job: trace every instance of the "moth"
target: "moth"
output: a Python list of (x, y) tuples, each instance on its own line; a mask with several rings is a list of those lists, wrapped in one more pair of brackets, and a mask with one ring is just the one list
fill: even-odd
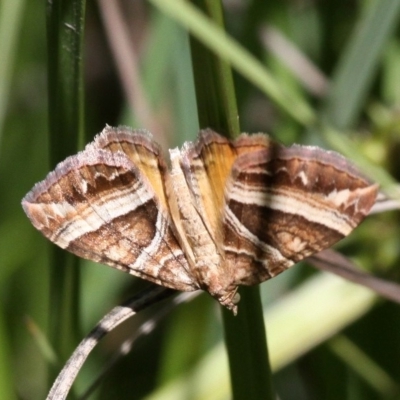
[(183, 147), (170, 150), (170, 169), (166, 164), (160, 148), (149, 132), (122, 127), (114, 128), (107, 126), (83, 151), (63, 161), (27, 194), (21, 204), (35, 228), (57, 245), (81, 257), (108, 265), (163, 286), (181, 291), (204, 290), (236, 315), (238, 299), (237, 286), (258, 284), (275, 276), (306, 257), (329, 247), (352, 231), (366, 216), (375, 201), (378, 188), (365, 177), (347, 160), (339, 154), (314, 147), (296, 145), (285, 147), (273, 141), (266, 134), (242, 135), (232, 142), (210, 129), (202, 130), (195, 142), (186, 142)]

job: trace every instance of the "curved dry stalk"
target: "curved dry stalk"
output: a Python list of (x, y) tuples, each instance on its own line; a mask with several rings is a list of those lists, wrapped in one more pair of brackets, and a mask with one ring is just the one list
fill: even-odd
[(92, 350), (103, 337), (110, 332), (127, 319), (134, 315), (141, 310), (176, 293), (176, 291), (159, 286), (150, 286), (123, 304), (114, 308), (105, 316), (101, 320), (85, 339), (83, 339), (67, 362), (55, 381), (47, 397), (47, 400), (62, 400), (66, 398), (72, 385), (84, 362)]
[(161, 309), (150, 319), (142, 324), (132, 336), (121, 344), (118, 350), (99, 374), (86, 390), (79, 398), (81, 400), (87, 399), (98, 386), (104, 377), (120, 359), (130, 353), (135, 343), (141, 336), (150, 334), (157, 326), (160, 321), (170, 313), (174, 308), (180, 304), (190, 301), (201, 293), (199, 290), (194, 292), (184, 292), (175, 297)]
[[(395, 198), (392, 198), (385, 193), (381, 191), (380, 191), (377, 198), (376, 202), (370, 211), (370, 214), (376, 214), (389, 211), (396, 210), (400, 209), (400, 202), (399, 198), (393, 197)], [(400, 190), (400, 185), (396, 185), (393, 189), (395, 189)]]
[(394, 282), (385, 280), (372, 275), (361, 270), (349, 259), (338, 252), (331, 249), (327, 249), (319, 253), (308, 258), (307, 261), (311, 264), (319, 269), (333, 273), (340, 276), (345, 279), (369, 288), (381, 296), (397, 303), (400, 303), (400, 285)]

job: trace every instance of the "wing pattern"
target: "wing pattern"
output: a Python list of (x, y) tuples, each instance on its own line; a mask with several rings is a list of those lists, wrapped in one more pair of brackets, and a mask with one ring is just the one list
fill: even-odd
[(236, 313), (236, 293), (238, 285), (254, 285), (273, 277), (299, 261), (330, 246), (350, 233), (368, 213), (375, 201), (378, 188), (358, 172), (353, 165), (339, 154), (314, 147), (293, 146), (286, 148), (272, 141), (265, 134), (243, 135), (232, 142), (210, 130), (201, 131), (197, 142), (185, 144), (182, 149), (171, 149), (171, 171), (167, 167), (159, 148), (148, 131), (106, 127), (83, 151), (65, 160), (41, 182), (35, 185), (22, 201), (23, 207), (34, 226), (57, 245), (81, 257), (103, 263), (169, 288), (185, 291), (200, 289), (206, 290), (221, 303)]

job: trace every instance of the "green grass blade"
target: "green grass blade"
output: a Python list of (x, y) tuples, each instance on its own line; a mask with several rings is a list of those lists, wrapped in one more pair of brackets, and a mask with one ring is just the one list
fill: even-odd
[[(224, 309), (223, 314), (225, 341), (229, 359), (232, 393), (232, 397), (237, 400), (244, 399), (248, 400), (273, 399), (272, 385), (262, 312), (259, 289), (255, 287), (241, 290), (241, 299), (238, 316), (234, 317), (231, 312)], [(240, 133), (237, 108), (232, 74), (229, 64), (223, 59), (213, 53), (195, 38), (191, 38), (192, 59), (195, 82), (200, 127), (211, 127), (232, 138)], [(196, 0), (196, 4), (209, 15), (211, 19), (223, 29), (224, 25), (221, 5), (220, 1), (208, 1)]]
[(385, 43), (387, 43), (398, 23), (400, 14), (400, 1), (383, 0), (376, 2), (371, 2), (359, 24), (355, 27), (353, 35), (348, 43), (332, 80), (331, 87), (323, 112), (329, 122), (338, 129), (349, 128), (356, 120), (365, 102), (366, 95), (372, 83), (381, 60)]
[(384, 397), (390, 397), (394, 398), (400, 394), (400, 385), (391, 377), (387, 374), (385, 370), (378, 365), (354, 343), (346, 337), (342, 335), (340, 335), (330, 340), (328, 344), (332, 351), (347, 364), (374, 389)]
[[(224, 60), (210, 52), (210, 50), (192, 36), (191, 38), (192, 58), (196, 91), (196, 95), (198, 106), (199, 124), (201, 128), (210, 127), (221, 133), (231, 138), (239, 135), (240, 131), (234, 85), (230, 66)], [(204, 9), (208, 14), (222, 29), (224, 24), (220, 1), (201, 1), (194, 1), (199, 7)]]
[[(52, 166), (66, 157), (77, 152), (78, 142), (83, 143), (83, 99), (82, 66), (82, 53), (85, 1), (81, 0), (57, 0), (48, 3), (47, 10), (49, 109), (50, 143), (50, 156)], [(79, 319), (79, 289), (80, 275), (77, 258), (58, 248), (52, 247), (50, 294), (50, 310), (49, 337), (54, 349), (61, 360), (65, 360), (72, 352), (77, 342), (79, 335), (78, 323)], [(53, 380), (57, 371), (52, 368), (49, 380)]]
[(12, 370), (10, 367), (12, 364), (12, 359), (10, 350), (10, 339), (7, 334), (6, 324), (3, 317), (5, 314), (2, 307), (0, 310), (0, 372), (0, 391), (2, 398), (9, 400), (17, 399), (15, 392)]
[(231, 312), (227, 310), (223, 310), (225, 345), (228, 351), (229, 367), (233, 397), (235, 400), (260, 399), (275, 399), (273, 389), (271, 368), (269, 362), (269, 357), (267, 344), (266, 331), (262, 314), (263, 311), (260, 299), (259, 286), (254, 287), (244, 287), (240, 288), (240, 294), (241, 298), (237, 317), (233, 316)]
[(299, 122), (306, 125), (312, 124), (315, 120), (315, 113), (303, 99), (287, 92), (275, 79), (265, 66), (255, 58), (244, 48), (232, 39), (217, 25), (213, 23), (191, 4), (181, 0), (148, 0), (161, 10), (185, 26), (198, 39), (221, 58), (228, 62), (240, 73), (247, 79), (255, 85), (292, 117)]
[(10, 89), (12, 80), (12, 74), (17, 46), (16, 45), (19, 33), (20, 33), (23, 9), (25, 2), (24, 0), (3, 0), (0, 4), (0, 52), (2, 61), (0, 63), (0, 147), (1, 149), (2, 134), (5, 116), (6, 114)]

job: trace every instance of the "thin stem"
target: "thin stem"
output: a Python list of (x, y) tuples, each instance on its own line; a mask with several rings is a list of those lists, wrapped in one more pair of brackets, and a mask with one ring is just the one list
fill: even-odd
[[(223, 316), (226, 345), (229, 361), (233, 398), (237, 400), (274, 399), (272, 387), (270, 370), (261, 302), (258, 287), (244, 289), (240, 291), (241, 297), (238, 316), (234, 317), (231, 312), (223, 309)], [(234, 85), (230, 66), (222, 59), (218, 57), (196, 39), (191, 36), (191, 45), (200, 127), (211, 127), (231, 138), (236, 137), (240, 132)], [(222, 9), (220, 1), (208, 0), (192, 0), (195, 4), (213, 19), (220, 27), (224, 26)]]
[(77, 375), (90, 353), (102, 338), (126, 320), (141, 310), (176, 293), (175, 291), (160, 286), (152, 285), (135, 296), (120, 306), (114, 307), (109, 313), (105, 315), (92, 331), (81, 342), (67, 362), (55, 381), (48, 395), (47, 400), (62, 400), (66, 398), (73, 383)]
[[(50, 159), (52, 167), (67, 156), (76, 152), (79, 142), (83, 145), (83, 117), (82, 48), (84, 21), (85, 0), (53, 0), (47, 4), (48, 69), (49, 125), (50, 137)], [(77, 258), (60, 249), (52, 247), (50, 270), (50, 309), (49, 338), (57, 354), (61, 359), (65, 359), (73, 350), (79, 336), (78, 331), (79, 311), (79, 284), (80, 278)], [(56, 370), (52, 368), (48, 379), (53, 380)]]

